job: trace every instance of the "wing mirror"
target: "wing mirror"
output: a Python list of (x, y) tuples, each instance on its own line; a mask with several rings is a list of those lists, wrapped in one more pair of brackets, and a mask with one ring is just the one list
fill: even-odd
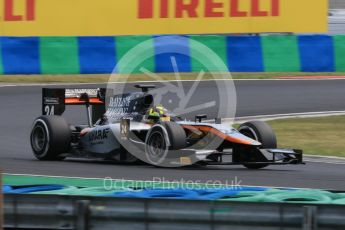
[(206, 119), (207, 117), (207, 115), (205, 114), (201, 114), (203, 115), (196, 115), (195, 118), (195, 122), (197, 122), (201, 123), (203, 119)]

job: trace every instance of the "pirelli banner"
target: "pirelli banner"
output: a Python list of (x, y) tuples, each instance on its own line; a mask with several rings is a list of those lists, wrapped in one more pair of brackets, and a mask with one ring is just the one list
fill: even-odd
[(248, 33), (271, 32), (327, 32), (327, 20), (328, 0), (0, 0), (0, 36), (102, 36), (125, 35), (172, 34), (202, 34), (225, 33)]

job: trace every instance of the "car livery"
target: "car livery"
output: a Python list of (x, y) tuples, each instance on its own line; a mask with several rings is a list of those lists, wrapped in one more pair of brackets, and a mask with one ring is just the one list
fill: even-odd
[[(256, 169), (263, 168), (269, 165), (304, 164), (302, 150), (278, 149), (276, 137), (272, 129), (264, 121), (253, 121), (244, 123), (237, 129), (222, 123), (220, 118), (216, 118), (214, 122), (205, 122), (206, 115), (199, 115), (195, 117), (195, 121), (188, 121), (168, 113), (162, 106), (155, 107), (154, 98), (149, 91), (155, 85), (135, 85), (142, 91), (117, 95), (106, 89), (54, 89), (44, 88), (42, 92), (42, 115), (34, 121), (30, 137), (31, 146), (35, 157), (41, 160), (62, 160), (68, 157), (100, 158), (125, 163), (145, 162), (157, 166), (177, 167), (191, 164), (214, 165), (243, 165), (250, 169)], [(85, 106), (88, 120), (88, 124), (68, 124), (62, 116), (66, 107), (72, 105)]]

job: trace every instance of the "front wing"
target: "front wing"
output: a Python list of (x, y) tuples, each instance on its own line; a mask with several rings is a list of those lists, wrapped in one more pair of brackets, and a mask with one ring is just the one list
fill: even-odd
[[(258, 151), (265, 157), (263, 161), (252, 162), (244, 161), (239, 161), (233, 160), (232, 155), (232, 151), (230, 148), (228, 151), (218, 152), (211, 150), (186, 150), (185, 156), (181, 157), (180, 163), (183, 164), (189, 156), (190, 159), (191, 157), (191, 161), (198, 161), (203, 162), (209, 165), (231, 165), (254, 164), (252, 165), (259, 164), (279, 165), (294, 164), (305, 164), (303, 161), (303, 154), (302, 150), (280, 149), (255, 149)], [(215, 157), (219, 157), (217, 161), (209, 160), (212, 155), (214, 160)], [(193, 154), (189, 151), (194, 151), (194, 154)]]

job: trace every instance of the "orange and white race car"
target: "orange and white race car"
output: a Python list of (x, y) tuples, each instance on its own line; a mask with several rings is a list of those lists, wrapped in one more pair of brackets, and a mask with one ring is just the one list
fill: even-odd
[[(162, 105), (154, 105), (154, 98), (149, 92), (153, 85), (136, 85), (142, 91), (106, 97), (106, 89), (43, 89), (42, 106), (43, 115), (34, 120), (30, 138), (33, 154), (40, 160), (62, 160), (67, 157), (101, 158), (126, 163), (145, 162), (157, 166), (176, 167), (194, 164), (211, 165), (243, 165), (250, 169), (256, 169), (263, 168), (269, 165), (298, 164), (303, 164), (302, 150), (277, 149), (277, 142), (275, 134), (269, 125), (262, 121), (253, 121), (244, 123), (237, 129), (222, 123), (221, 119), (217, 119), (213, 122), (205, 122), (206, 115), (197, 115), (194, 121), (187, 121), (171, 114)], [(84, 105), (87, 109), (88, 124), (75, 124), (70, 126), (62, 116), (67, 105)]]

